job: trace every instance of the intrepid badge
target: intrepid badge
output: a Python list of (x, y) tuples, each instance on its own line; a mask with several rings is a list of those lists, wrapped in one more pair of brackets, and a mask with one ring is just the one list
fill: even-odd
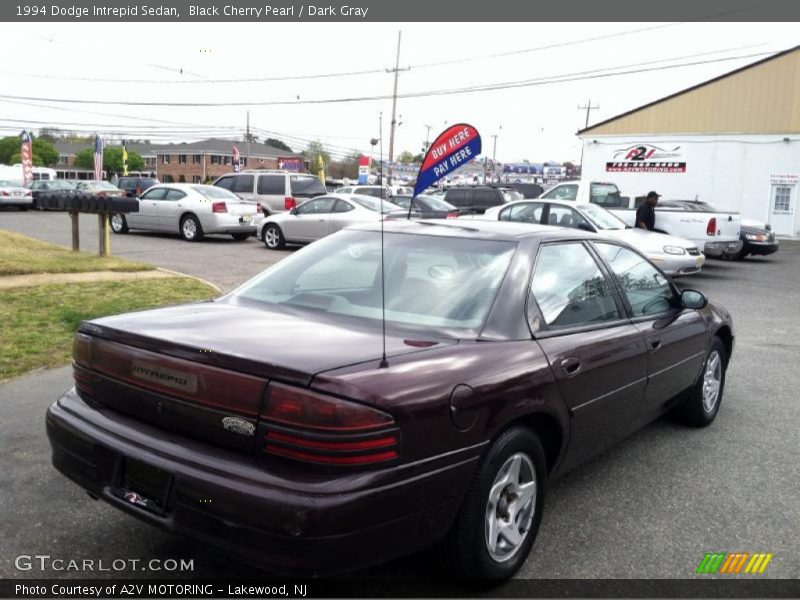
[(253, 436), (255, 431), (255, 426), (246, 420), (236, 417), (226, 417), (222, 419), (223, 427), (228, 431), (239, 434), (249, 436)]

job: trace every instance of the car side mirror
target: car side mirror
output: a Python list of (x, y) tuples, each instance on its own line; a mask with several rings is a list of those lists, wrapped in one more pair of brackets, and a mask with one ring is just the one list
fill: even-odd
[(695, 309), (702, 309), (707, 305), (708, 301), (704, 294), (698, 291), (688, 289), (681, 292), (681, 303), (684, 308)]
[(290, 215), (297, 215), (298, 212), (297, 207), (293, 207), (289, 212)]

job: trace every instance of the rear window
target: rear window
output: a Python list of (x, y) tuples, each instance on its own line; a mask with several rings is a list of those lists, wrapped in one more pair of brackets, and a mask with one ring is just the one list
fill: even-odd
[(605, 207), (620, 207), (622, 204), (622, 200), (617, 186), (613, 184), (592, 183), (590, 189), (590, 202)]
[(320, 181), (318, 177), (310, 176), (292, 175), (290, 178), (291, 192), (293, 196), (304, 196), (311, 197), (325, 194), (327, 191), (325, 187)]
[(191, 189), (209, 199), (230, 200), (238, 200), (238, 197), (231, 192), (223, 188), (212, 186), (203, 185), (201, 186), (192, 186)]
[(234, 176), (227, 176), (221, 178), (214, 183), (215, 186), (230, 190), (232, 188), (234, 181)]

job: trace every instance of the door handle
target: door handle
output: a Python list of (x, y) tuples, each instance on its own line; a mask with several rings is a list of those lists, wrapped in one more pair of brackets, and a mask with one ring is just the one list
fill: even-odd
[(662, 343), (661, 339), (659, 338), (653, 337), (649, 339), (649, 343), (650, 349), (653, 353), (661, 349)]
[(562, 371), (567, 378), (573, 377), (579, 373), (581, 368), (581, 362), (579, 358), (573, 357), (562, 359), (559, 363)]

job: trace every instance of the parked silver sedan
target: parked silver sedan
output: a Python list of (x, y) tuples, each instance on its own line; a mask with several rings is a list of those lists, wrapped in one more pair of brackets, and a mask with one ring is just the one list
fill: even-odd
[(672, 277), (699, 273), (705, 261), (705, 257), (691, 240), (642, 229), (629, 227), (614, 214), (595, 204), (540, 198), (513, 202), (487, 209), (482, 218), (490, 220), (525, 222), (571, 228), (598, 233), (621, 240), (637, 250), (660, 268), (666, 274)]
[(209, 185), (176, 183), (178, 184), (159, 184), (151, 187), (138, 198), (139, 212), (111, 215), (111, 228), (116, 233), (126, 233), (131, 229), (172, 232), (179, 233), (186, 241), (201, 241), (206, 234), (228, 234), (238, 241), (242, 241), (255, 234), (258, 220), (261, 216), (260, 207), (257, 203), (245, 201), (226, 189)]
[(18, 184), (7, 180), (0, 180), (0, 206), (13, 206), (21, 209), (26, 210), (32, 206), (32, 192)]
[(350, 225), (375, 221), (381, 219), (405, 216), (408, 212), (389, 201), (369, 196), (336, 193), (322, 196), (309, 200), (287, 212), (271, 215), (259, 222), (257, 238), (265, 242), (266, 248), (276, 250), (284, 248), (287, 243), (308, 243), (324, 237)]

